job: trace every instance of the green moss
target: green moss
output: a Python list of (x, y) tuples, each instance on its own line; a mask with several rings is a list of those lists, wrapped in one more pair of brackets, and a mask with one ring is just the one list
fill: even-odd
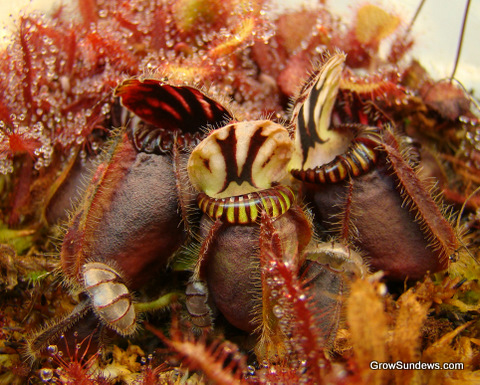
[(0, 244), (7, 244), (14, 248), (17, 254), (21, 255), (33, 246), (33, 238), (34, 230), (25, 229), (21, 230), (16, 230), (8, 228), (6, 225), (0, 222)]

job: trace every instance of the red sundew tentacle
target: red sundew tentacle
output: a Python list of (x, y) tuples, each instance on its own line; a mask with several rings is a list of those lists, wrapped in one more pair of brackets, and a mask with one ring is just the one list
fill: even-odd
[[(0, 121), (3, 121), (6, 125), (10, 126), (12, 125), (11, 114), (12, 113), (10, 107), (5, 104), (1, 99), (0, 102)], [(5, 131), (5, 129), (3, 126), (1, 129), (0, 127), (0, 131)]]
[(201, 369), (208, 378), (219, 384), (227, 385), (246, 384), (243, 378), (243, 373), (246, 369), (246, 358), (240, 353), (235, 345), (227, 342), (220, 342), (216, 340), (207, 345), (203, 339), (197, 340), (190, 336), (184, 335), (177, 329), (171, 330), (171, 339), (167, 339), (162, 333), (146, 322), (145, 327), (181, 356), (184, 365), (192, 370)]
[(77, 49), (77, 37), (75, 31), (71, 30), (66, 37), (63, 38), (65, 46), (65, 50), (67, 58), (65, 68), (65, 73), (71, 75), (74, 70), (75, 60)]
[(85, 25), (89, 26), (90, 24), (95, 23), (98, 21), (98, 15), (97, 0), (82, 0), (77, 2), (79, 10), (85, 24)]
[[(96, 50), (96, 55), (107, 57), (111, 61), (116, 61), (115, 66), (120, 69), (126, 70), (130, 73), (137, 73), (139, 61), (124, 45), (109, 36), (102, 36), (96, 32), (90, 32), (87, 37), (88, 40)], [(101, 46), (102, 50), (99, 49)]]
[(308, 293), (303, 289), (298, 276), (298, 269), (290, 263), (283, 261), (280, 240), (273, 226), (273, 222), (267, 214), (262, 215), (260, 246), (261, 251), (260, 256), (262, 275), (262, 285), (265, 292), (263, 300), (271, 305), (273, 315), (270, 315), (270, 319), (264, 317), (263, 322), (269, 321), (264, 327), (280, 327), (285, 336), (289, 337), (289, 355), (296, 355), (297, 362), (306, 361), (307, 371), (305, 375), (310, 380), (322, 385), (325, 371), (329, 364), (324, 354), (322, 333), (317, 327), (316, 317), (309, 301)]
[(25, 79), (22, 83), (22, 92), (25, 103), (28, 109), (35, 110), (36, 108), (31, 89), (32, 85), (33, 75), (33, 70), (31, 53), (30, 48), (27, 37), (28, 31), (27, 22), (28, 24), (28, 18), (22, 18), (20, 25), (20, 42), (22, 50), (23, 62), (23, 66), (22, 70), (24, 79)]

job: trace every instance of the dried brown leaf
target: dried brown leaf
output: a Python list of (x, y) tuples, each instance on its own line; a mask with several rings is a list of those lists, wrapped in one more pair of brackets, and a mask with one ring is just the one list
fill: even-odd
[(388, 358), (385, 342), (388, 336), (388, 325), (383, 302), (378, 292), (380, 283), (376, 282), (370, 282), (366, 280), (357, 280), (352, 284), (350, 297), (347, 301), (347, 321), (350, 327), (355, 362), (358, 370), (365, 384), (384, 384), (386, 379), (384, 371), (375, 371), (370, 369), (370, 361), (386, 362)]

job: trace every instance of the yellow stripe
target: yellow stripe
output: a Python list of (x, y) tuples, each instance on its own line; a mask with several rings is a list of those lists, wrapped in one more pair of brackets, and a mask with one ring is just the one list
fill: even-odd
[(377, 154), (375, 150), (365, 145), (363, 146), (366, 148), (366, 152), (368, 153), (369, 158), (372, 163), (376, 163), (377, 158)]
[(217, 208), (216, 215), (215, 214), (215, 219), (220, 218), (222, 216), (224, 209), (223, 205), (219, 205)]
[(257, 220), (258, 215), (259, 215), (257, 206), (256, 204), (252, 204), (250, 207), (250, 213), (251, 221), (254, 222)]
[(206, 208), (208, 209), (203, 211), (206, 212), (208, 210), (207, 214), (212, 218), (216, 217), (214, 212), (215, 202), (210, 202), (209, 206)]
[(368, 171), (371, 167), (371, 163), (374, 162), (375, 158), (375, 152), (370, 149), (369, 147), (362, 143), (359, 143), (357, 147), (359, 148), (359, 150), (363, 152), (363, 154), (359, 152), (355, 151), (354, 150), (354, 155), (355, 155), (357, 159), (359, 159), (362, 165), (362, 168), (364, 172)]
[(328, 178), (331, 183), (335, 183), (338, 182), (337, 177), (333, 171), (328, 171), (330, 172), (325, 172), (325, 174)]
[(281, 191), (279, 191), (282, 196), (284, 199), (286, 203), (286, 207), (283, 211), (284, 214), (290, 208), (292, 203), (289, 196), (285, 193)]
[(235, 216), (234, 207), (233, 205), (229, 207), (228, 206), (226, 214), (227, 220), (230, 223), (235, 223)]
[(241, 196), (239, 202), (238, 219), (238, 223), (242, 224), (249, 223), (249, 219), (247, 216), (245, 205), (245, 202), (244, 202), (242, 197)]
[(203, 197), (202, 196), (201, 201), (199, 205), (204, 213), (205, 212), (206, 212), (208, 208), (208, 203), (209, 205), (208, 199), (205, 198), (207, 197)]
[(325, 183), (326, 181), (325, 175), (325, 171), (322, 169), (320, 169), (317, 174), (318, 178), (321, 183)]
[(269, 198), (264, 198), (262, 195), (261, 199), (261, 203), (263, 207), (263, 209), (268, 213), (266, 214), (270, 215), (270, 213), (268, 209), (268, 204), (266, 199), (267, 199)]
[[(362, 172), (362, 171), (359, 167), (356, 162), (355, 162), (349, 157), (347, 160), (351, 170), (352, 174), (352, 176), (357, 176), (361, 174)], [(357, 157), (356, 157), (357, 159), (359, 158)], [(361, 160), (360, 163), (361, 165)]]
[(280, 216), (279, 215), (278, 207), (273, 199), (274, 198), (269, 198), (271, 202), (272, 205), (272, 209), (273, 211), (271, 216), (274, 217)]
[[(285, 205), (285, 203), (279, 196), (279, 203), (281, 207), (281, 214), (285, 213), (287, 209)], [(282, 192), (280, 191), (279, 191), (282, 196), (283, 196)]]
[(347, 169), (343, 162), (338, 164), (337, 168), (339, 172), (340, 181), (346, 178), (347, 174), (348, 174)]

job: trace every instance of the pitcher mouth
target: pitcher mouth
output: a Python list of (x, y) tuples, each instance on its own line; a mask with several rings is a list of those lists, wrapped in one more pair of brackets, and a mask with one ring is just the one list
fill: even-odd
[(293, 192), (289, 187), (278, 185), (268, 189), (236, 196), (224, 198), (213, 198), (202, 192), (197, 196), (197, 203), (201, 210), (213, 220), (219, 219), (230, 224), (249, 224), (256, 223), (264, 210), (272, 218), (279, 217), (287, 212), (295, 201), (295, 196)]
[(337, 156), (329, 163), (314, 168), (302, 169), (290, 169), (292, 176), (304, 182), (316, 184), (333, 183), (337, 183), (342, 181), (349, 177), (356, 177), (365, 174), (373, 168), (378, 159), (378, 152), (376, 148), (378, 144), (373, 138), (372, 133), (364, 133), (356, 138), (345, 153)]

